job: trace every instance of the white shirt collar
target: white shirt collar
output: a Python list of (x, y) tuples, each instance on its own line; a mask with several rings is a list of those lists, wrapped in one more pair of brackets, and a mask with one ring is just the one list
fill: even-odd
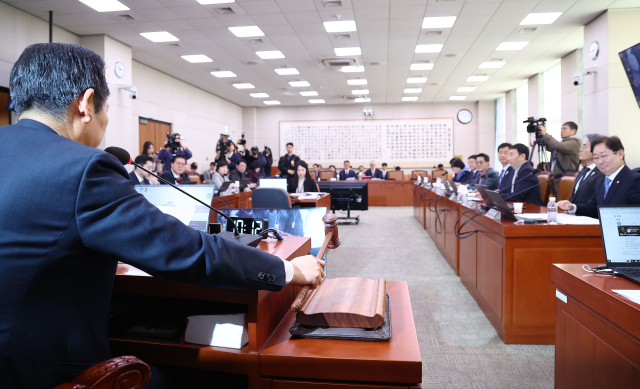
[(172, 170), (174, 169), (171, 169), (172, 175), (173, 173), (174, 178), (178, 178), (181, 176), (177, 174)]
[(607, 176), (612, 182), (615, 178), (624, 167), (625, 165), (623, 164), (622, 166), (609, 176)]
[(596, 164), (595, 162), (587, 166), (585, 167), (591, 170), (589, 171), (593, 171), (596, 167)]
[(142, 184), (144, 181), (143, 177), (140, 176), (140, 174), (139, 176), (135, 170), (134, 169), (134, 173), (138, 179), (138, 181)]

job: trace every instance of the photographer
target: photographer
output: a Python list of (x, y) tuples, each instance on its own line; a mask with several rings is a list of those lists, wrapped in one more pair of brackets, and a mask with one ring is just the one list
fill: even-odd
[(264, 157), (265, 157), (266, 163), (264, 166), (264, 173), (265, 177), (271, 177), (271, 173), (273, 162), (273, 158), (271, 149), (267, 147), (266, 143), (265, 146), (263, 153)]
[(220, 141), (216, 153), (216, 162), (223, 160), (228, 164), (229, 171), (235, 170), (238, 162), (242, 159), (242, 156), (236, 152), (236, 147), (234, 143), (230, 140), (225, 143)]
[[(580, 165), (579, 154), (582, 143), (581, 139), (576, 135), (578, 128), (577, 124), (573, 122), (565, 122), (561, 128), (561, 135), (562, 141), (555, 140), (551, 135), (546, 132), (546, 128), (542, 125), (538, 126), (539, 133), (540, 133), (548, 151), (552, 151), (551, 174), (570, 172), (577, 172)], [(560, 180), (554, 180), (555, 193), (558, 193)]]
[(163, 164), (163, 173), (171, 170), (171, 163), (174, 156), (182, 156), (187, 160), (191, 158), (192, 154), (184, 144), (183, 141), (178, 133), (171, 135), (167, 134), (167, 142), (162, 150), (158, 153), (157, 157)]
[(253, 146), (249, 151), (245, 151), (245, 159), (248, 166), (253, 168), (253, 163), (257, 160), (260, 164), (260, 176), (263, 177), (264, 175), (264, 167), (266, 164), (266, 159), (263, 154), (259, 150), (257, 146)]

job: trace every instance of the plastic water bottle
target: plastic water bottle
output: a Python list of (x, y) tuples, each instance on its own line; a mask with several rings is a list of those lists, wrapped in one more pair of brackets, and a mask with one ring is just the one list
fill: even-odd
[(547, 223), (550, 224), (557, 224), (557, 219), (558, 211), (557, 204), (555, 201), (555, 197), (549, 197), (549, 202), (547, 206)]

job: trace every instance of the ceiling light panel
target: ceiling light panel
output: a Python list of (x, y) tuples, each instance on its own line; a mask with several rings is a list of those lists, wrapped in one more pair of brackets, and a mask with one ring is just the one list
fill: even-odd
[(250, 96), (254, 98), (267, 98), (270, 96), (266, 93), (250, 93)]
[(502, 42), (496, 49), (496, 51), (511, 51), (520, 50), (524, 48), (529, 42)]
[(269, 105), (277, 105), (282, 104), (279, 101), (275, 100), (266, 100), (268, 101), (263, 101), (264, 104)]
[(353, 85), (351, 86), (360, 85), (367, 85), (367, 80), (365, 79), (350, 79), (348, 80), (347, 81), (348, 85)]
[(562, 12), (553, 12), (549, 13), (530, 13), (521, 21), (520, 25), (546, 25), (551, 24), (562, 15)]
[(506, 63), (505, 61), (490, 61), (488, 62), (484, 62), (478, 67), (481, 68), (491, 68), (495, 69), (503, 67)]
[(457, 16), (448, 16), (444, 17), (424, 17), (422, 27), (424, 29), (447, 28), (451, 28), (455, 23)]
[(288, 83), (293, 87), (306, 87), (310, 86), (309, 82), (305, 81), (292, 81)]
[(160, 31), (162, 32), (150, 32), (140, 33), (140, 35), (153, 42), (166, 42), (179, 41), (179, 39), (168, 32), (164, 31)]
[(490, 77), (488, 76), (469, 76), (466, 81), (469, 82), (481, 82), (485, 81)]
[(422, 88), (405, 88), (404, 91), (404, 93), (411, 94), (420, 93), (422, 92)]
[(197, 0), (200, 4), (205, 5), (216, 4), (220, 4), (233, 3), (236, 1), (234, 0)]
[(415, 53), (437, 53), (441, 51), (443, 46), (443, 44), (427, 44), (423, 45), (417, 45), (415, 51)]
[(352, 90), (351, 93), (355, 95), (365, 95), (369, 94), (369, 90), (367, 89), (363, 89), (359, 90)]
[(402, 97), (402, 101), (409, 102), (413, 101), (417, 101), (418, 99), (419, 98), (415, 96), (413, 97)]
[(457, 92), (472, 92), (476, 90), (478, 88), (474, 87), (459, 87), (457, 90)]
[(342, 72), (347, 73), (353, 73), (364, 72), (365, 70), (364, 66), (343, 66), (341, 69)]
[(249, 83), (237, 83), (232, 85), (238, 89), (251, 89), (255, 88), (255, 86)]
[(431, 70), (433, 69), (434, 65), (433, 63), (414, 63), (416, 64), (411, 64), (410, 70)]
[(265, 35), (261, 29), (257, 26), (242, 26), (240, 27), (230, 27), (228, 28), (232, 33), (238, 37), (259, 37)]
[(334, 49), (336, 56), (358, 56), (362, 54), (361, 52), (361, 48), (359, 47), (348, 47), (346, 48), (334, 48)]
[(371, 102), (371, 99), (369, 98), (356, 98), (354, 101), (354, 102), (359, 103), (367, 102)]
[(285, 57), (281, 51), (260, 51), (255, 53), (262, 59), (274, 59), (285, 58)]
[(325, 103), (325, 100), (323, 99), (308, 99), (309, 103), (314, 104), (321, 104)]
[(236, 77), (238, 76), (234, 73), (230, 71), (214, 71), (210, 73), (212, 74), (212, 75), (219, 78), (225, 78)]
[(274, 69), (277, 74), (280, 75), (295, 75), (299, 74), (299, 71), (295, 68), (277, 68), (279, 69)]
[(208, 57), (205, 55), (185, 55), (181, 57), (191, 63), (199, 63), (212, 62), (212, 59)]
[(344, 32), (350, 32), (357, 31), (356, 24), (354, 20), (348, 20), (344, 21), (323, 22), (325, 30), (329, 33)]
[(318, 92), (314, 91), (301, 91), (300, 94), (301, 96), (310, 97), (314, 96), (318, 96)]
[(99, 12), (105, 12), (122, 11), (131, 10), (128, 7), (116, 0), (80, 0), (81, 2)]
[(451, 100), (460, 100), (458, 101), (464, 100), (468, 97), (466, 96), (452, 96), (448, 99)]
[(407, 83), (413, 84), (418, 83), (427, 83), (425, 82), (429, 79), (426, 77), (409, 77), (411, 78), (407, 78)]

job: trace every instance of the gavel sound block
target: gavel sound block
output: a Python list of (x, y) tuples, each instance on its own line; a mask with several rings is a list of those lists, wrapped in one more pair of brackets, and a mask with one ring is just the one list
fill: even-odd
[[(309, 287), (302, 287), (297, 298), (292, 305), (292, 310), (297, 312), (296, 320), (302, 325), (317, 326), (360, 328), (378, 328), (383, 324), (384, 320), (386, 288), (386, 281), (382, 279), (376, 280), (354, 277), (327, 279), (317, 288), (309, 293)], [(336, 222), (338, 218), (332, 214), (326, 214), (324, 218), (326, 238), (316, 258), (322, 258), (327, 248), (337, 248), (340, 244)]]

